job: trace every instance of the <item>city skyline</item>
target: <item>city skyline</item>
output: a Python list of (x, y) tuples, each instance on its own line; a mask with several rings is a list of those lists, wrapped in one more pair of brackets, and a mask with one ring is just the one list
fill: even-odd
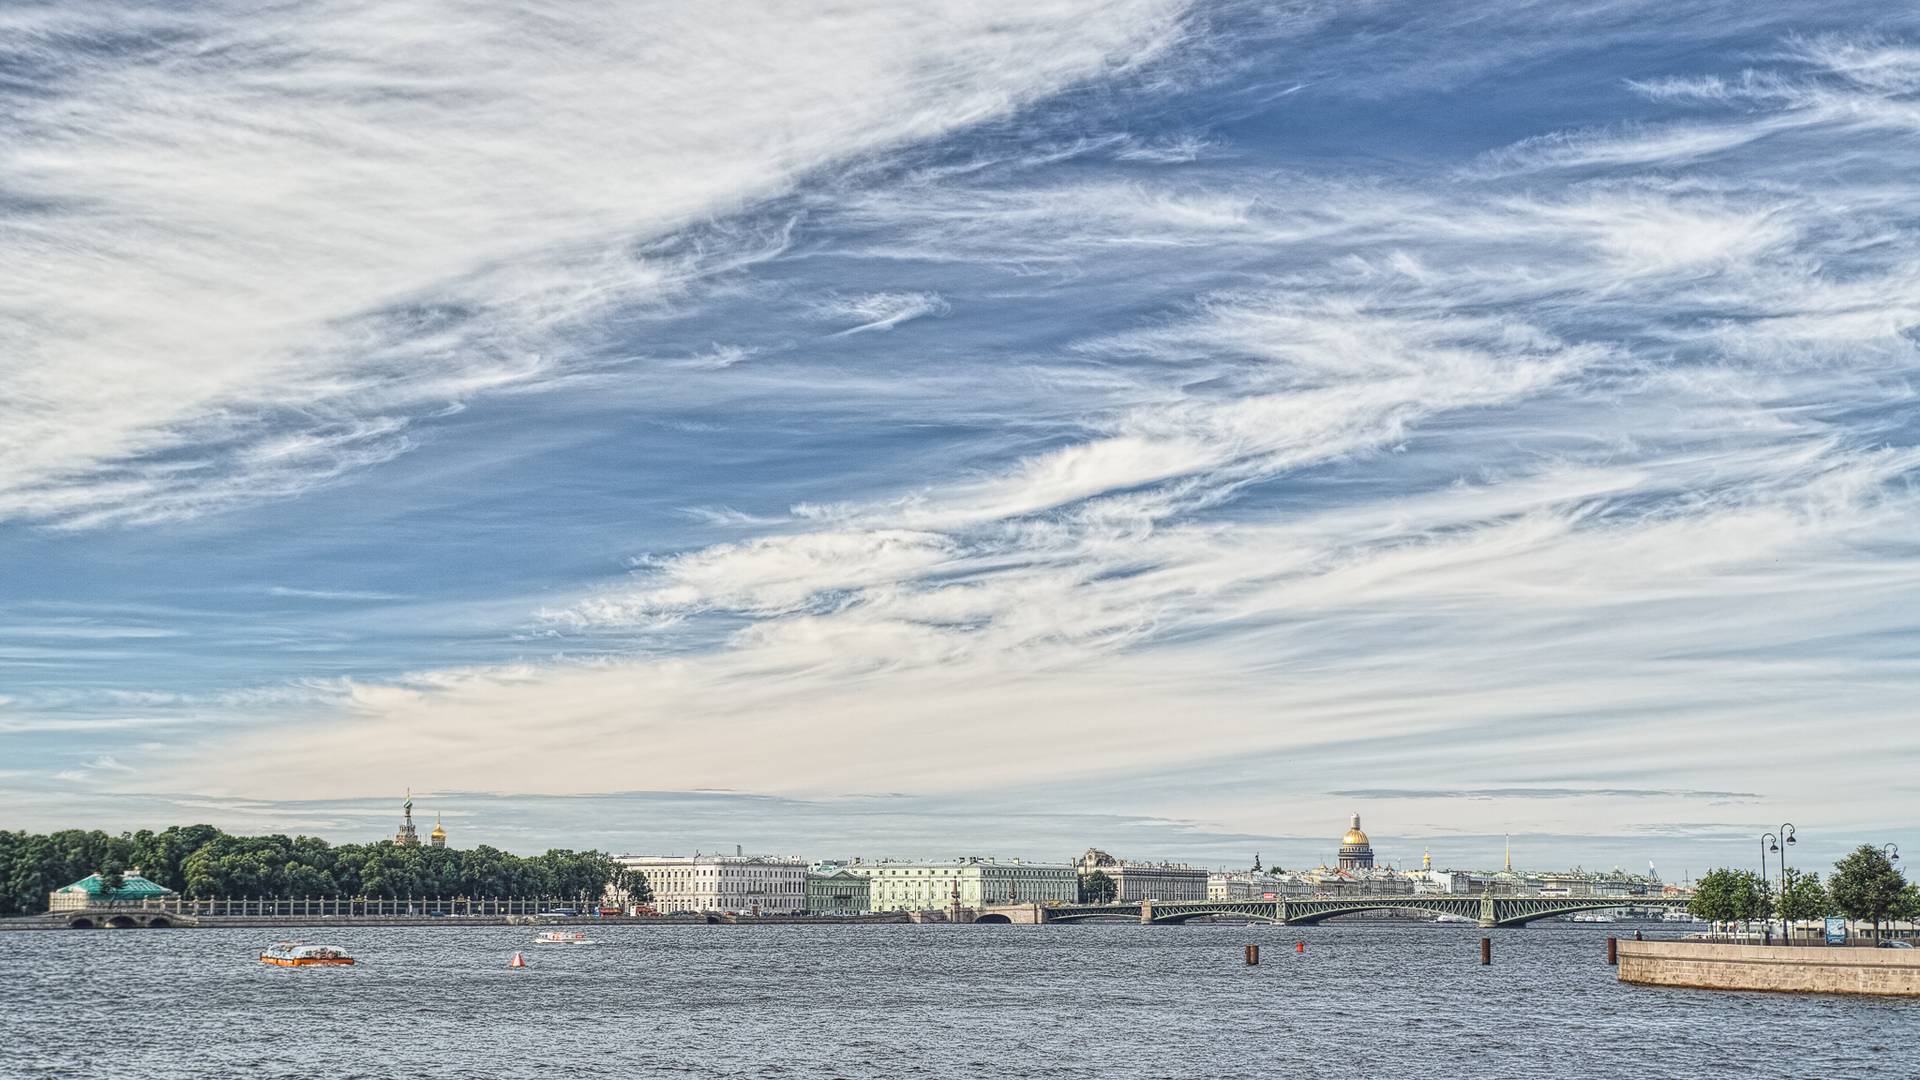
[(1912, 848), (1920, 689), (1920, 444), (1911, 403), (1920, 361), (1920, 211), (1912, 195), (1920, 16), (1867, 3), (1728, 11), (1624, 0), (1581, 8), (1408, 4), (1327, 8), (1142, 0), (980, 2), (928, 16), (900, 5), (469, 13), (320, 1), (279, 11), (38, 7), (17, 15), (0, 102), (0, 769), (0, 827), (126, 829), (188, 823), (345, 837), (392, 835), (392, 791), (442, 800), (459, 846), (790, 846), (852, 855), (862, 835), (903, 855), (1108, 849), (1129, 857), (1303, 859), (1356, 806), (1378, 825), (1381, 861), (1473, 851), (1508, 834), (1529, 865), (1694, 871), (1748, 862), (1759, 834), (1791, 819), (1812, 868), (1869, 839)]

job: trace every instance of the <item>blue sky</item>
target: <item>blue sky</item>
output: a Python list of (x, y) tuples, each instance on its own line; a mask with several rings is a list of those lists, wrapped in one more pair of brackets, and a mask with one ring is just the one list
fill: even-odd
[(1154, 0), (738, 8), (318, 3), (15, 5), (0, 20), (0, 824), (126, 828), (193, 820), (358, 839), (389, 831), (397, 792), (411, 786), (466, 841), (642, 850), (742, 845), (820, 855), (1114, 852), (1216, 863), (1318, 862), (1355, 808), (1390, 857), (1489, 866), (1506, 833), (1533, 863), (1689, 867), (1745, 860), (1757, 833), (1792, 818), (1816, 860), (1863, 840), (1914, 844), (1919, 558), (1914, 374), (1920, 369), (1920, 19), (1877, 4), (1189, 4)]

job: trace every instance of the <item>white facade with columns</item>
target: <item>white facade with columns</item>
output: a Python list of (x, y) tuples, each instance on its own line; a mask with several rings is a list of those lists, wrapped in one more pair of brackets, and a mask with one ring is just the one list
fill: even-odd
[(732, 912), (744, 914), (784, 914), (801, 912), (806, 906), (806, 881), (809, 864), (804, 859), (761, 856), (696, 854), (691, 856), (655, 856), (623, 855), (614, 860), (622, 866), (644, 874), (653, 894), (652, 908), (664, 914), (695, 912)]

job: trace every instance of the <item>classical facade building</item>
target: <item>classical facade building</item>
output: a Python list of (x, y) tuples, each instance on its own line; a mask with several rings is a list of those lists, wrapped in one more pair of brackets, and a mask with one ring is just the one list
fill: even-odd
[(1136, 862), (1121, 860), (1100, 849), (1089, 848), (1075, 865), (1079, 877), (1083, 877), (1099, 872), (1106, 874), (1116, 885), (1115, 902), (1194, 900), (1208, 900), (1209, 875), (1206, 870), (1185, 864)]
[(1338, 854), (1337, 869), (1351, 871), (1372, 869), (1374, 865), (1374, 856), (1368, 836), (1361, 828), (1360, 816), (1357, 812), (1352, 815), (1350, 827), (1342, 838)]
[(843, 866), (815, 866), (808, 874), (806, 881), (806, 912), (816, 915), (857, 915), (870, 913), (870, 879)]
[(957, 905), (968, 909), (1011, 902), (1072, 903), (1078, 898), (1078, 876), (1075, 867), (1024, 862), (1016, 859), (1003, 862), (988, 858), (970, 857), (949, 861), (913, 862), (853, 862), (844, 869), (870, 879), (870, 909), (876, 912), (945, 910)]
[(729, 912), (745, 914), (785, 914), (801, 912), (807, 905), (807, 863), (802, 859), (738, 854), (731, 856), (697, 854), (690, 856), (660, 856), (622, 855), (614, 860), (624, 867), (644, 874), (653, 894), (652, 908), (666, 914), (689, 912)]

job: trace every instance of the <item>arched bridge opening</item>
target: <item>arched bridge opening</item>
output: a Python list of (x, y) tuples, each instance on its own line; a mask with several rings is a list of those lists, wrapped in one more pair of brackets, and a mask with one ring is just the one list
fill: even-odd
[(992, 913), (979, 916), (973, 921), (977, 924), (1003, 924), (1010, 925), (1012, 921), (1009, 917), (1003, 914)]
[(1163, 915), (1157, 913), (1152, 920), (1153, 925), (1178, 925), (1196, 920), (1229, 919), (1270, 924), (1277, 924), (1280, 920), (1268, 915), (1247, 912), (1226, 910), (1216, 911), (1202, 911), (1170, 913)]
[(1321, 912), (1302, 912), (1290, 911), (1287, 920), (1288, 925), (1313, 925), (1360, 915), (1375, 916), (1384, 913), (1424, 919), (1431, 919), (1435, 912), (1429, 909), (1389, 904), (1374, 906), (1356, 906)]
[(1140, 922), (1139, 908), (1130, 908), (1122, 911), (1077, 911), (1058, 909), (1049, 909), (1044, 920), (1048, 923), (1058, 923), (1081, 922), (1100, 920), (1128, 922)]

